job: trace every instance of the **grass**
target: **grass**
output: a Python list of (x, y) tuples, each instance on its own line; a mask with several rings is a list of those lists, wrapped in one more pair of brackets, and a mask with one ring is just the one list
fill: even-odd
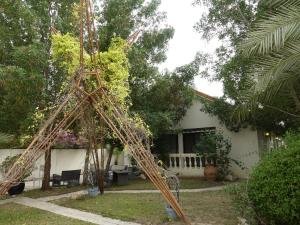
[(12, 203), (8, 203), (10, 204), (0, 205), (0, 225), (56, 225), (92, 225), (89, 223), (78, 220), (73, 219), (58, 215), (48, 212)]
[(53, 187), (50, 189), (46, 191), (42, 191), (39, 189), (37, 189), (26, 191), (21, 196), (33, 198), (37, 198), (51, 196), (59, 195), (69, 193), (78, 191), (83, 190), (88, 188), (89, 187), (85, 186), (79, 185), (81, 186), (69, 187), (64, 186), (58, 187)]
[[(86, 189), (88, 188), (87, 186), (83, 186), (69, 187), (61, 186), (63, 187), (56, 187), (49, 189), (51, 190), (43, 191), (39, 190), (41, 189), (30, 190), (23, 193), (22, 195), (26, 197), (35, 198), (36, 198), (59, 195), (77, 191)], [(194, 189), (211, 187), (223, 185), (225, 184), (224, 182), (208, 181), (205, 180), (200, 178), (180, 178), (180, 188), (183, 189)], [(113, 185), (112, 187), (105, 189), (108, 190), (149, 190), (156, 189), (152, 183), (148, 180), (136, 179), (138, 180), (130, 180), (128, 185), (121, 186)]]
[(7, 199), (8, 198), (10, 197), (7, 195), (2, 195), (4, 196), (0, 196), (0, 201), (3, 200)]
[[(195, 189), (213, 187), (222, 185), (226, 184), (223, 182), (211, 181), (207, 181), (202, 178), (180, 178), (180, 188), (183, 189)], [(136, 179), (138, 180), (131, 180), (128, 185), (120, 186), (115, 186), (115, 185), (108, 189), (106, 190), (149, 190), (156, 189), (152, 182), (148, 180)]]
[[(113, 218), (129, 221), (133, 221), (148, 225), (172, 224), (176, 225), (183, 224), (179, 221), (174, 221), (170, 222), (166, 214), (164, 206), (164, 201), (160, 194), (105, 194), (102, 196), (98, 196), (95, 198), (87, 197), (79, 198), (78, 200), (70, 199), (61, 199), (54, 202), (55, 203), (64, 206), (94, 213)], [(186, 213), (193, 223), (198, 224), (225, 225), (238, 225), (237, 215), (231, 205), (231, 201), (227, 193), (223, 191), (208, 191), (210, 192), (192, 193), (181, 193), (181, 202)]]

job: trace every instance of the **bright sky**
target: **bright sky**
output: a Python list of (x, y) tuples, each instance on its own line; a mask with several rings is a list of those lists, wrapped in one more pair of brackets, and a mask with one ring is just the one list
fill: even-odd
[[(218, 40), (213, 40), (209, 42), (201, 39), (201, 35), (195, 31), (193, 27), (198, 20), (205, 9), (199, 6), (192, 6), (193, 0), (162, 0), (161, 6), (160, 10), (167, 12), (167, 24), (168, 24), (175, 28), (175, 34), (173, 38), (169, 43), (169, 48), (167, 54), (168, 58), (166, 62), (159, 67), (162, 69), (167, 68), (168, 70), (172, 70), (181, 65), (187, 64), (193, 60), (195, 55), (199, 51), (207, 53), (213, 53), (218, 44)], [(223, 92), (222, 85), (221, 83), (214, 82), (210, 82), (205, 79), (201, 79), (199, 76), (195, 78), (195, 85), (196, 89), (205, 93), (209, 95), (216, 96), (221, 96)]]

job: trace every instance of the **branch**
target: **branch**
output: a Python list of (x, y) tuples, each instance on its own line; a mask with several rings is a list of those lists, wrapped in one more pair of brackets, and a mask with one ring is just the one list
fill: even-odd
[(281, 109), (274, 106), (269, 105), (265, 104), (263, 104), (263, 106), (276, 110), (287, 114), (294, 117), (300, 118), (300, 115), (294, 114)]
[(250, 23), (246, 18), (243, 13), (238, 2), (236, 2), (238, 11), (243, 20), (247, 27), (251, 24)]

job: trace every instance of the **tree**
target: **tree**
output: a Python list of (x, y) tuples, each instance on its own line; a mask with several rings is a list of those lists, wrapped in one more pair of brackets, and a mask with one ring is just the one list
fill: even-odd
[[(255, 79), (249, 75), (249, 71), (253, 66), (254, 55), (250, 55), (242, 54), (239, 47), (241, 42), (247, 39), (247, 33), (253, 26), (254, 21), (264, 17), (265, 11), (276, 12), (276, 5), (281, 3), (278, 1), (243, 1), (245, 0), (234, 1), (230, 0), (226, 1), (217, 1), (211, 0), (205, 2), (209, 12), (203, 16), (196, 26), (196, 29), (202, 34), (204, 38), (208, 39), (215, 35), (224, 43), (216, 52), (217, 58), (209, 61), (209, 66), (212, 70), (207, 69), (205, 75), (210, 78), (222, 81), (224, 88), (224, 96), (211, 103), (205, 103), (205, 107), (206, 111), (217, 116), (232, 130), (238, 131), (240, 127), (251, 125), (257, 128), (281, 133), (290, 128), (296, 127), (300, 120), (271, 106), (281, 105), (281, 109), (289, 109), (293, 108), (290, 101), (286, 101), (283, 93), (267, 105), (263, 107), (256, 107), (257, 110), (246, 118), (232, 117), (236, 107), (240, 107), (244, 104), (246, 95), (242, 97), (240, 93), (249, 93), (248, 90), (255, 84)], [(268, 2), (275, 2), (271, 7)], [(194, 3), (199, 4), (200, 0)], [(212, 71), (214, 73), (207, 73)]]
[[(245, 111), (245, 107), (250, 108), (255, 112), (259, 104), (263, 106), (277, 106), (278, 110), (289, 112), (300, 118), (300, 91), (299, 93), (300, 79), (299, 69), (300, 61), (300, 50), (299, 46), (300, 40), (300, 5), (299, 1), (289, 1), (279, 0), (274, 2), (265, 0), (263, 3), (270, 8), (273, 9), (255, 22), (252, 29), (248, 32), (245, 39), (241, 45), (242, 53), (247, 57), (253, 58), (252, 65), (247, 74), (254, 82), (250, 90), (241, 94), (242, 105), (238, 107), (238, 114), (242, 117), (248, 114), (249, 110)], [(280, 96), (284, 96), (284, 100), (289, 103), (291, 112), (286, 110), (285, 104), (275, 105), (271, 103)]]
[(132, 104), (130, 108), (131, 113), (138, 113), (148, 125), (151, 132), (155, 138), (173, 129), (176, 122), (178, 122), (191, 102), (192, 91), (190, 89), (190, 85), (196, 72), (197, 67), (194, 62), (184, 67), (179, 68), (173, 72), (160, 73), (157, 66), (166, 59), (166, 52), (168, 41), (173, 37), (174, 29), (168, 26), (162, 26), (165, 19), (165, 14), (158, 11), (160, 0), (147, 1), (143, 0), (130, 0), (126, 1), (108, 0), (104, 0), (102, 5), (103, 9), (100, 13), (100, 23), (99, 27), (100, 45), (102, 49), (107, 49), (110, 41), (113, 36), (119, 36), (126, 40), (130, 34), (138, 30), (141, 31), (137, 40), (131, 47), (128, 53), (130, 67), (129, 76), (130, 97)]
[(21, 134), (20, 129), (27, 117), (33, 113), (36, 107), (38, 107), (43, 97), (42, 93), (43, 93), (44, 80), (41, 74), (35, 72), (31, 72), (17, 66), (6, 66), (0, 68), (0, 78), (5, 84), (0, 91), (1, 95), (0, 96), (0, 131), (7, 133), (19, 135)]
[[(139, 114), (148, 122), (149, 122), (155, 137), (164, 131), (171, 129), (173, 124), (182, 116), (185, 108), (191, 100), (191, 93), (189, 86), (191, 79), (188, 67), (183, 67), (172, 73), (161, 74), (158, 69), (158, 64), (165, 60), (168, 41), (172, 38), (174, 31), (172, 27), (160, 25), (164, 22), (165, 14), (158, 11), (160, 0), (129, 0), (125, 1), (109, 0), (103, 0), (100, 7), (96, 11), (96, 16), (100, 42), (100, 58), (98, 63), (106, 65), (110, 62), (113, 67), (106, 71), (107, 78), (111, 77), (110, 73), (114, 73), (118, 70), (124, 79), (117, 79), (114, 85), (122, 88), (117, 90), (124, 101), (132, 100), (129, 107), (131, 116)], [(11, 133), (25, 136), (28, 140), (39, 126), (43, 116), (46, 117), (51, 108), (57, 104), (57, 100), (63, 93), (64, 85), (76, 64), (76, 57), (71, 63), (71, 67), (67, 68), (63, 64), (65, 60), (64, 56), (56, 57), (50, 50), (55, 48), (55, 37), (51, 31), (58, 30), (62, 36), (69, 35), (68, 43), (75, 42), (78, 35), (78, 6), (77, 1), (57, 0), (25, 1), (17, 0), (14, 5), (6, 1), (2, 6), (4, 13), (0, 13), (0, 48), (1, 54), (0, 58), (1, 72), (14, 69), (20, 74), (18, 81), (27, 82), (20, 91), (22, 102), (12, 108), (5, 96), (14, 96), (14, 90), (6, 85), (8, 73), (2, 73), (4, 78), (0, 80), (1, 87), (7, 87), (0, 90), (5, 92), (0, 98), (0, 103), (7, 103), (0, 111), (2, 122), (0, 122), (0, 131), (5, 131), (9, 128)], [(122, 41), (113, 42), (119, 38), (125, 40), (136, 31), (140, 31), (137, 41), (128, 49), (121, 54), (113, 48), (113, 44), (121, 45)], [(9, 123), (16, 120), (9, 111), (18, 113), (18, 123), (10, 128)], [(41, 81), (33, 85), (28, 79), (29, 75), (37, 77)], [(121, 66), (115, 61), (111, 61), (111, 57), (121, 57)], [(161, 121), (163, 130), (158, 128), (155, 117)], [(23, 110), (17, 110), (26, 105), (31, 106)], [(75, 54), (77, 50), (73, 49), (69, 54)], [(160, 96), (155, 92), (161, 89)], [(18, 82), (10, 81), (13, 86)], [(17, 76), (10, 76), (12, 80)], [(120, 72), (120, 68), (126, 69)], [(24, 87), (30, 87), (27, 91)], [(51, 157), (45, 157), (49, 161)], [(43, 173), (49, 174), (49, 170)]]
[[(0, 64), (1, 68), (0, 77), (1, 82), (5, 88), (1, 90), (3, 92), (0, 98), (1, 106), (0, 112), (1, 116), (0, 129), (23, 137), (29, 140), (38, 128), (40, 124), (34, 124), (37, 120), (36, 116), (40, 110), (47, 114), (48, 110), (51, 106), (55, 105), (63, 82), (66, 77), (66, 72), (59, 70), (57, 66), (50, 61), (51, 34), (54, 27), (58, 28), (63, 32), (74, 31), (76, 27), (76, 17), (74, 13), (75, 1), (55, 0), (49, 1), (44, 0), (36, 1), (30, 0), (25, 2), (20, 0), (16, 0), (13, 5), (10, 1), (6, 1), (1, 5), (0, 26), (1, 31), (0, 38)], [(50, 178), (50, 166), (45, 167), (44, 173), (46, 177)], [(43, 179), (43, 187), (47, 188), (49, 184), (49, 179)], [(50, 163), (51, 157), (45, 157), (46, 164)]]
[[(9, 104), (8, 100), (1, 100), (4, 109), (19, 113), (12, 118), (10, 113), (4, 113), (1, 117), (6, 124), (0, 122), (0, 130), (6, 130), (10, 123), (14, 124), (18, 121), (8, 132), (18, 134), (27, 131), (21, 128), (25, 119), (32, 117), (37, 106), (42, 110), (53, 104), (57, 98), (62, 81), (64, 71), (59, 71), (56, 66), (50, 63), (51, 27), (59, 26), (64, 33), (73, 29), (76, 24), (71, 22), (74, 17), (74, 8), (69, 6), (75, 2), (56, 0), (50, 1), (42, 0), (37, 2), (29, 0), (25, 2), (20, 0), (16, 0), (12, 5), (10, 1), (6, 1), (1, 5), (0, 26), (0, 53), (0, 65), (2, 72), (8, 70), (12, 73), (12, 68), (15, 68), (15, 73), (19, 74), (18, 78), (2, 73), (1, 77), (1, 81), (5, 87), (5, 94), (0, 96), (4, 98), (10, 94), (14, 95), (15, 89), (10, 89), (8, 84), (3, 82), (13, 79), (17, 79), (14, 83), (18, 83), (23, 79), (27, 83), (17, 89), (22, 97), (15, 101), (11, 99), (12, 103), (16, 102), (27, 106), (26, 110)], [(37, 94), (32, 98), (26, 93), (38, 89), (39, 93), (43, 93), (43, 95)], [(30, 83), (30, 79), (36, 79), (37, 83), (32, 82)], [(60, 19), (64, 16), (64, 20)], [(39, 100), (35, 99), (39, 96)], [(7, 76), (11, 77), (8, 80)], [(27, 91), (25, 88), (27, 84)]]

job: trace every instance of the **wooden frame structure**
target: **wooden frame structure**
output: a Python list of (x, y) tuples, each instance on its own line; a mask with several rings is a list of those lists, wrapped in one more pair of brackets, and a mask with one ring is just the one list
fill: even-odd
[[(111, 130), (124, 146), (127, 146), (129, 152), (148, 177), (159, 190), (164, 198), (177, 214), (186, 224), (191, 224), (168, 186), (166, 180), (161, 174), (158, 166), (155, 162), (154, 157), (147, 147), (148, 139), (146, 132), (138, 127), (129, 117), (126, 111), (120, 105), (115, 97), (104, 86), (100, 80), (100, 71), (97, 67), (92, 70), (86, 68), (84, 64), (83, 50), (84, 30), (84, 17), (87, 30), (92, 62), (95, 62), (95, 54), (99, 48), (98, 40), (97, 40), (93, 14), (91, 0), (80, 0), (80, 68), (76, 72), (69, 88), (68, 94), (61, 100), (61, 104), (44, 124), (31, 143), (5, 175), (5, 180), (0, 182), (0, 196), (5, 194), (11, 186), (18, 182), (22, 177), (24, 173), (30, 169), (35, 161), (44, 154), (47, 149), (53, 144), (58, 135), (60, 130), (66, 129), (77, 119), (83, 116), (86, 108), (93, 108), (103, 121)], [(90, 76), (97, 81), (98, 87), (92, 91), (87, 91), (85, 88), (84, 78)], [(138, 31), (128, 39), (129, 44), (133, 43), (138, 35)], [(63, 111), (64, 116), (61, 120), (59, 118)], [(109, 113), (105, 110), (109, 108)]]

